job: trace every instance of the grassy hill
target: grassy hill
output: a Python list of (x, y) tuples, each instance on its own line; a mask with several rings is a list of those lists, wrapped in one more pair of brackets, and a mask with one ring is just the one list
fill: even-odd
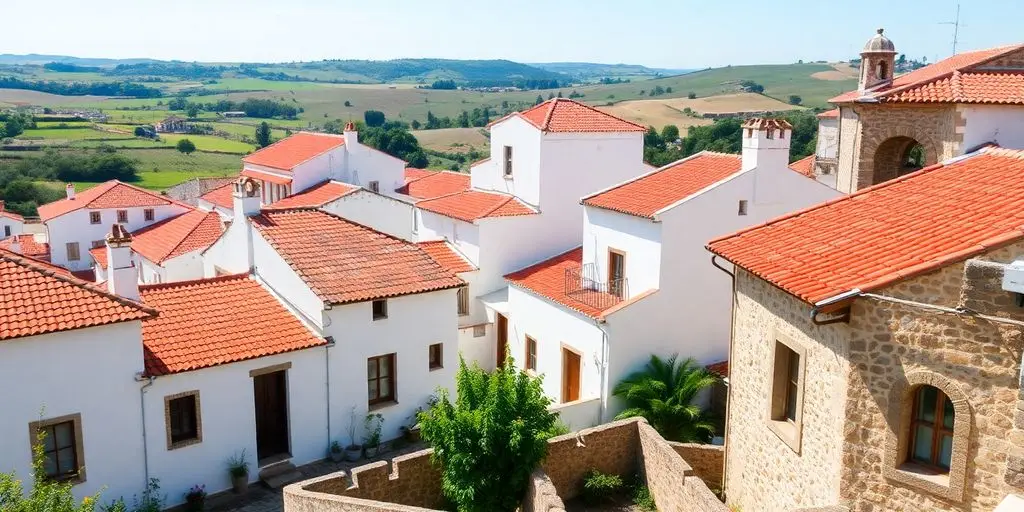
[(577, 62), (559, 62), (555, 63), (531, 63), (532, 66), (550, 71), (564, 74), (587, 81), (595, 81), (605, 77), (612, 78), (650, 78), (661, 76), (678, 75), (693, 70), (650, 68), (642, 65), (620, 64), (608, 64)]

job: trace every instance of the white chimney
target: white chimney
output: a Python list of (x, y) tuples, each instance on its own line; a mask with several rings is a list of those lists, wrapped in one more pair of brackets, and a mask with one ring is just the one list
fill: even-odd
[(139, 299), (138, 271), (133, 262), (131, 246), (132, 236), (121, 224), (114, 224), (111, 233), (106, 236), (106, 245), (108, 265), (107, 274), (107, 287), (109, 292), (127, 299), (135, 300)]
[(233, 204), (234, 222), (242, 222), (245, 217), (249, 217), (259, 213), (261, 208), (261, 197), (260, 182), (247, 177), (241, 177), (233, 184)]
[(788, 166), (789, 160), (790, 139), (792, 135), (792, 127), (787, 121), (780, 119), (774, 119), (752, 118), (742, 125), (742, 170), (746, 171), (756, 167), (784, 169)]
[(345, 145), (348, 151), (354, 150), (358, 143), (358, 133), (353, 122), (348, 122), (345, 126), (343, 132), (343, 136), (345, 141)]
[(75, 197), (75, 188), (74, 184), (70, 183), (66, 183), (66, 196), (68, 200), (73, 200)]

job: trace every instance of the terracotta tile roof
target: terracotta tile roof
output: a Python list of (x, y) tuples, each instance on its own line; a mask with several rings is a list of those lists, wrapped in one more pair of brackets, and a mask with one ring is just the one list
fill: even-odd
[(315, 185), (300, 192), (287, 197), (266, 207), (268, 209), (307, 208), (319, 208), (350, 193), (360, 190), (361, 187), (335, 181), (326, 181)]
[(248, 169), (244, 169), (240, 172), (240, 176), (244, 176), (259, 180), (281, 185), (287, 185), (292, 182), (292, 178), (256, 170)]
[(222, 208), (233, 209), (233, 182), (213, 189), (200, 197), (200, 198)]
[(639, 124), (624, 120), (601, 111), (593, 107), (570, 99), (560, 98), (553, 98), (524, 111), (511, 114), (491, 123), (490, 127), (512, 116), (519, 116), (539, 129), (545, 132), (645, 132), (647, 128)]
[(417, 245), (387, 235), (319, 210), (266, 210), (250, 219), (253, 225), (310, 288), (323, 300), (331, 304), (342, 304), (445, 289), (461, 286), (464, 281), (442, 267)]
[(811, 178), (815, 177), (814, 169), (815, 159), (815, 155), (812, 154), (795, 162), (789, 163), (789, 168), (803, 175)]
[(837, 107), (836, 109), (832, 109), (818, 114), (817, 117), (820, 119), (838, 118), (840, 114), (840, 111)]
[(722, 378), (728, 378), (729, 374), (729, 361), (725, 360), (707, 365), (705, 368), (712, 373), (717, 375)]
[(160, 316), (143, 321), (142, 333), (146, 375), (155, 376), (188, 371), (324, 345), (326, 341), (313, 333), (264, 288), (249, 276), (242, 274), (216, 277), (209, 279), (140, 286), (140, 295), (145, 303), (160, 310)]
[(855, 101), (863, 96), (878, 101), (912, 103), (979, 103), (1024, 104), (1024, 69), (984, 69), (987, 62), (1014, 52), (1024, 50), (1024, 45), (1014, 45), (962, 53), (894, 78), (892, 85), (862, 94), (857, 91), (851, 91), (831, 99), (831, 103), (843, 103)]
[(1024, 152), (987, 147), (974, 155), (931, 167), (709, 242), (709, 250), (811, 304), (857, 289), (866, 291), (880, 288), (902, 279), (938, 268), (1024, 237)]
[(24, 222), (24, 218), (20, 215), (6, 210), (5, 205), (5, 201), (0, 199), (0, 217), (5, 217), (14, 220)]
[(114, 180), (111, 180), (76, 194), (75, 199), (64, 199), (38, 206), (38, 211), (42, 220), (46, 221), (65, 214), (83, 208), (102, 209), (154, 206), (178, 204), (187, 208), (192, 208), (185, 204), (176, 202), (157, 193)]
[(87, 270), (71, 271), (67, 272), (74, 277), (85, 282), (89, 283), (93, 283), (96, 281), (96, 277), (95, 273), (93, 269), (85, 269)]
[(219, 238), (224, 229), (218, 213), (199, 210), (193, 210), (178, 216), (164, 220), (133, 232), (132, 250), (154, 263), (159, 264), (171, 258), (196, 250), (204, 249)]
[(477, 270), (476, 266), (460, 253), (448, 242), (444, 240), (419, 242), (418, 245), (432, 258), (441, 266), (453, 273), (467, 272)]
[(148, 318), (157, 315), (156, 311), (135, 302), (115, 296), (91, 284), (69, 275), (66, 270), (4, 250), (0, 250), (0, 340), (22, 337)]
[(107, 249), (104, 245), (100, 247), (92, 248), (88, 251), (93, 258), (95, 263), (105, 270), (108, 266), (107, 253)]
[[(602, 318), (603, 314), (613, 309), (617, 309), (621, 302), (611, 294), (590, 290), (567, 293), (566, 286), (566, 271), (577, 272), (582, 268), (582, 247), (578, 247), (567, 252), (504, 276), (509, 283), (529, 290), (541, 296), (593, 318)], [(614, 305), (604, 308), (599, 308), (592, 305), (599, 302)], [(582, 299), (590, 301), (585, 303)]]
[(535, 209), (523, 203), (513, 196), (476, 190), (467, 190), (435, 198), (422, 200), (415, 205), (424, 210), (468, 222), (472, 222), (484, 218), (530, 215), (538, 213)]
[(413, 168), (409, 167), (404, 169), (404, 175), (405, 183), (409, 183), (410, 181), (431, 175), (437, 172), (425, 169)]
[(398, 193), (405, 194), (418, 199), (429, 199), (467, 190), (471, 187), (469, 174), (447, 171), (423, 171), (419, 170), (411, 176), (407, 168), (405, 185), (397, 190)]
[[(0, 241), (0, 248), (15, 252), (32, 258), (46, 261), (50, 261), (50, 249), (48, 243), (36, 241), (34, 234), (19, 234)], [(19, 251), (13, 251), (12, 247), (14, 243), (19, 243)]]
[(281, 170), (291, 170), (301, 164), (334, 148), (344, 145), (344, 138), (338, 135), (303, 132), (299, 132), (255, 152), (242, 159), (243, 163), (263, 166)]
[(582, 199), (583, 204), (652, 219), (661, 210), (699, 192), (709, 186), (740, 172), (743, 161), (739, 155), (716, 153), (704, 151), (678, 161), (624, 183)]

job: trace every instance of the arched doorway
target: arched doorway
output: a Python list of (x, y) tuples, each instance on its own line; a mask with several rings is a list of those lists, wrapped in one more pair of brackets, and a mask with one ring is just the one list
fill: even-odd
[(898, 136), (889, 139), (880, 144), (873, 159), (874, 165), (873, 184), (884, 182), (920, 169), (924, 166), (928, 159), (923, 145), (912, 137)]

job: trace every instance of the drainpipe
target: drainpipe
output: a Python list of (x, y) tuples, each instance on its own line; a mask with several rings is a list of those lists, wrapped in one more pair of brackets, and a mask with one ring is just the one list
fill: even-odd
[(325, 363), (326, 385), (326, 403), (327, 425), (327, 445), (329, 451), (331, 442), (331, 417), (330, 406), (331, 402), (330, 397), (330, 368), (329, 349), (335, 346), (335, 342), (332, 336), (326, 336), (325, 339), (327, 343), (325, 346)]
[(605, 321), (601, 319), (594, 319), (595, 325), (602, 333), (600, 372), (599, 408), (597, 416), (598, 426), (604, 422), (605, 401), (607, 398), (607, 394), (606, 390), (608, 386), (606, 382), (607, 376), (607, 363), (608, 341), (608, 335), (606, 330), (602, 325)]
[(140, 389), (140, 414), (142, 422), (143, 455), (144, 469), (144, 488), (150, 483), (150, 475), (148, 459), (148, 447), (146, 423), (145, 410), (145, 398), (146, 390), (151, 387), (156, 379), (156, 376), (145, 376), (142, 371), (135, 375), (136, 382), (146, 382)]
[[(717, 262), (717, 255), (713, 254), (711, 260), (711, 264), (729, 276), (731, 281), (732, 295), (732, 305), (730, 319), (730, 325), (729, 348), (727, 359), (730, 365), (730, 375), (733, 356), (735, 325), (735, 318), (737, 306), (737, 285), (735, 276), (735, 272), (731, 272), (726, 268)], [(728, 434), (730, 414), (732, 409), (731, 390), (731, 385), (727, 382), (727, 393), (725, 417), (724, 425), (725, 429), (722, 434), (724, 448), (728, 443)], [(725, 489), (725, 479), (728, 457), (728, 449), (724, 449), (722, 463), (722, 480), (718, 483), (724, 491)]]

